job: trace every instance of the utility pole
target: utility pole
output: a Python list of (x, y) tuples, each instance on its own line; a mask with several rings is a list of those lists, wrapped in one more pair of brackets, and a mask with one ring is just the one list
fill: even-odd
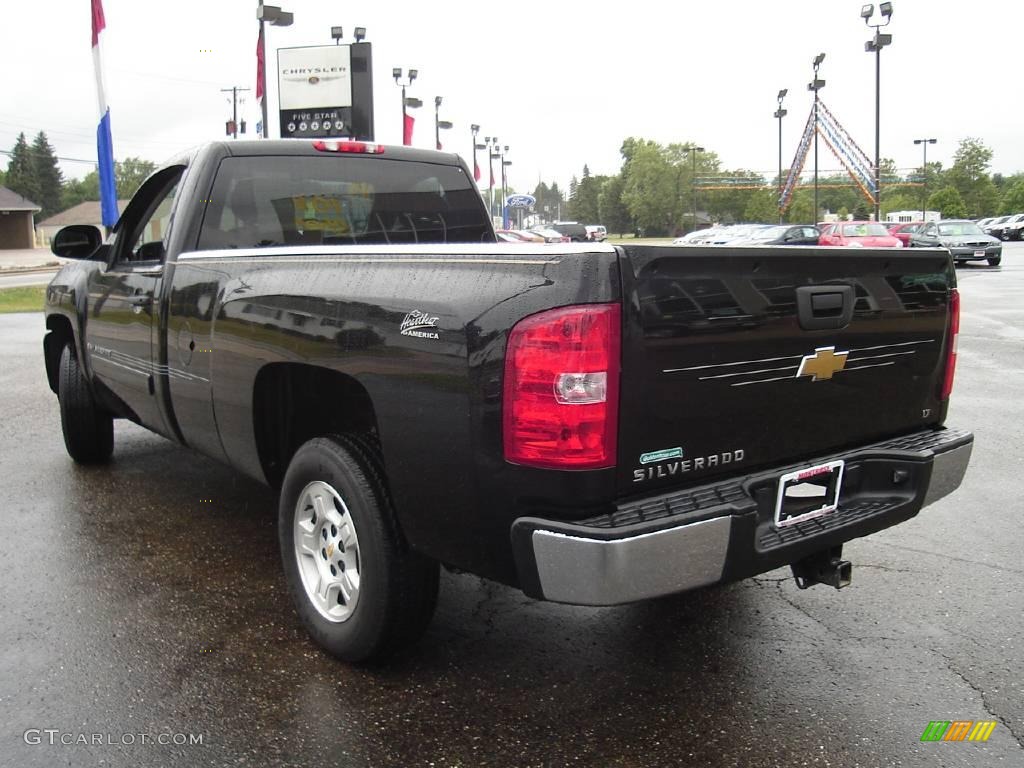
[[(232, 135), (233, 139), (237, 139), (238, 135), (238, 116), (237, 112), (238, 102), (238, 93), (248, 91), (251, 89), (233, 86), (231, 88), (221, 89), (221, 92), (230, 92), (232, 95), (232, 119), (227, 132)], [(244, 122), (243, 120), (242, 133), (245, 133)]]
[(922, 221), (926, 220), (927, 206), (927, 148), (928, 144), (937, 144), (937, 138), (921, 138), (913, 140), (915, 145), (921, 144), (923, 148), (922, 183), (923, 185), (922, 194)]

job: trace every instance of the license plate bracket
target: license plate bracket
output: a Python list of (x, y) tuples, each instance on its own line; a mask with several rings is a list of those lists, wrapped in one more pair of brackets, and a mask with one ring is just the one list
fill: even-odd
[(808, 467), (784, 474), (779, 478), (774, 517), (774, 523), (777, 528), (782, 528), (833, 513), (837, 509), (845, 464), (844, 460), (835, 460), (826, 463)]

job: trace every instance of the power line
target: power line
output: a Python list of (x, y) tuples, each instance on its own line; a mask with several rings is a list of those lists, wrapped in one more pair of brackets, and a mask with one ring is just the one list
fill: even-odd
[[(30, 147), (26, 147), (26, 151), (37, 156), (54, 157), (58, 160), (68, 162), (86, 163), (87, 164), (94, 165), (98, 164), (96, 160), (88, 160), (84, 159), (63, 157), (40, 152)], [(1, 154), (11, 157), (14, 155), (13, 151), (0, 150), (0, 154)]]

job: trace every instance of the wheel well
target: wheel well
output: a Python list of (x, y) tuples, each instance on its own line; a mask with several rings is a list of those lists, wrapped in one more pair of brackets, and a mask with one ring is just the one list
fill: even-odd
[[(64, 346), (68, 344), (74, 345), (74, 337), (70, 321), (66, 317), (59, 315), (52, 315), (46, 318), (46, 325), (48, 332), (44, 338), (44, 355), (46, 372), (49, 386), (54, 393), (58, 393), (58, 386), (60, 357)], [(76, 355), (78, 350), (74, 350)]]
[(377, 424), (372, 402), (365, 388), (352, 377), (330, 369), (300, 363), (272, 363), (261, 369), (256, 378), (253, 401), (254, 432), (259, 456), (265, 477), (272, 486), (279, 487), (292, 456), (301, 445), (310, 439), (335, 433), (362, 433), (377, 438)]

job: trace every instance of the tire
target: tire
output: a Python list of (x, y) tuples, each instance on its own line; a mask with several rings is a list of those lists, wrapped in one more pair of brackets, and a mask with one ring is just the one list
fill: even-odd
[(990, 257), (986, 260), (990, 266), (996, 266), (1000, 265), (1001, 261), (1001, 256), (994, 257)]
[(109, 461), (113, 451), (113, 416), (98, 407), (93, 398), (72, 347), (66, 344), (61, 353), (58, 377), (58, 391), (63, 437), (67, 452), (77, 462), (83, 464), (100, 464)]
[(313, 640), (332, 655), (350, 663), (382, 660), (416, 641), (424, 633), (436, 606), (439, 581), (439, 564), (411, 550), (401, 536), (387, 490), (379, 456), (373, 442), (362, 436), (347, 435), (315, 438), (302, 445), (291, 460), (283, 482), (279, 505), (279, 540), (286, 581), (299, 617)]

